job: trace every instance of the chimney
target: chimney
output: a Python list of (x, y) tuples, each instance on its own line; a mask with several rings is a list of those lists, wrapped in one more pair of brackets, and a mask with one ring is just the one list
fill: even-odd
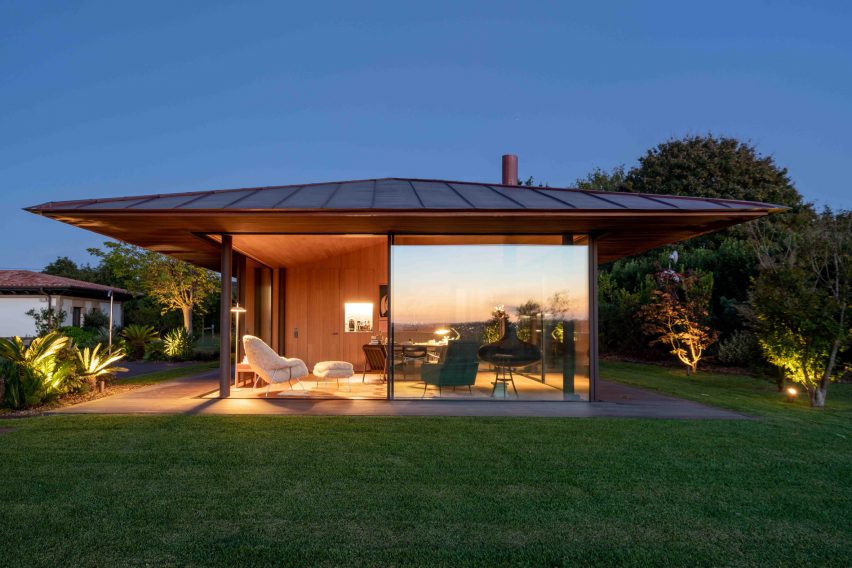
[(518, 185), (518, 159), (516, 155), (510, 154), (502, 155), (502, 184), (507, 185)]

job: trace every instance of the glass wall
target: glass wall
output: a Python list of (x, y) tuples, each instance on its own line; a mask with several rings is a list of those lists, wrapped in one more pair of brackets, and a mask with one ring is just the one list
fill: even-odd
[(391, 320), (393, 343), (393, 392), (395, 398), (432, 398), (550, 400), (589, 400), (589, 349), (588, 248), (585, 237), (539, 236), (395, 236), (392, 247), (391, 268)]

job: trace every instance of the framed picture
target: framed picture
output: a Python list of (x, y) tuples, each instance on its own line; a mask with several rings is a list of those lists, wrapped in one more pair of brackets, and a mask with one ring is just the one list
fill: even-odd
[(379, 284), (379, 314), (380, 318), (387, 318), (389, 309), (388, 286), (387, 284)]

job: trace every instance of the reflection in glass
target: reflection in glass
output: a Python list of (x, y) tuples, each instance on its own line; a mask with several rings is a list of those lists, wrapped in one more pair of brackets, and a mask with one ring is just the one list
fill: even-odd
[[(395, 397), (514, 398), (525, 400), (579, 400), (588, 398), (588, 247), (583, 245), (513, 244), (470, 244), (471, 236), (464, 244), (393, 245), (392, 250), (392, 321), (395, 341), (394, 388)], [(415, 360), (406, 356), (405, 350), (425, 349), (426, 356)], [(522, 360), (518, 354), (523, 345), (533, 347)], [(497, 344), (494, 349), (481, 350), (487, 344)]]

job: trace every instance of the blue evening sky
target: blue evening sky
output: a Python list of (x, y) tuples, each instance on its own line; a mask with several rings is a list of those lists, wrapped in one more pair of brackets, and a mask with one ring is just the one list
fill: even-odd
[(848, 2), (471, 2), (81, 2), (0, 1), (0, 190), (3, 200), (0, 267), (40, 269), (59, 254), (86, 261), (85, 248), (103, 241), (99, 236), (20, 211), (20, 207), (53, 200), (390, 176), (499, 181), (499, 155), (510, 152), (520, 155), (520, 173), (556, 186), (569, 185), (595, 167), (631, 166), (645, 150), (671, 137), (709, 132), (749, 140), (786, 167), (805, 198), (821, 204), (852, 208), (849, 168), (852, 157), (852, 12)]

